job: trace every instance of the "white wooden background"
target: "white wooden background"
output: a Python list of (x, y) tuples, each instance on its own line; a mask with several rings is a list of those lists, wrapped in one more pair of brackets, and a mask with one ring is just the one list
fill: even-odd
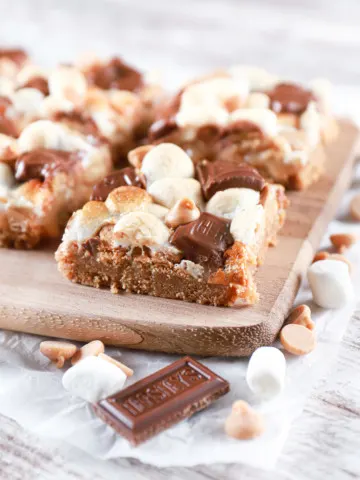
[[(339, 84), (360, 85), (360, 0), (179, 0), (0, 0), (0, 44), (24, 45), (30, 48), (38, 61), (49, 64), (70, 59), (82, 51), (96, 51), (101, 54), (120, 53), (136, 65), (164, 70), (166, 82), (173, 83), (220, 65), (229, 65), (235, 62), (256, 63), (283, 74), (305, 80), (315, 76), (326, 76)], [(301, 479), (322, 480), (329, 478), (337, 480), (360, 479), (360, 302), (340, 348), (338, 361), (329, 376), (315, 387), (304, 412), (294, 425), (275, 471), (265, 472), (236, 465), (174, 469), (157, 469), (130, 460), (113, 463), (103, 463), (30, 435), (9, 419), (0, 416), (0, 479), (18, 480), (82, 480), (86, 479), (177, 480)]]

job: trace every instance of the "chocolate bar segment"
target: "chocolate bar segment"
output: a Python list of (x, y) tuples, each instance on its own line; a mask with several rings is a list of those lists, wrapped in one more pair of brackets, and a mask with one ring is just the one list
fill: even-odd
[(178, 227), (170, 238), (170, 243), (183, 252), (184, 258), (193, 262), (201, 264), (206, 270), (212, 272), (223, 266), (224, 262), (224, 253), (234, 242), (232, 235), (230, 233), (230, 221), (208, 213), (203, 212), (197, 220)]
[(229, 391), (229, 383), (200, 363), (189, 357), (184, 357), (114, 395), (107, 398), (94, 405), (95, 413), (118, 433), (123, 436), (134, 445), (140, 444), (166, 429), (210, 405), (215, 400)]
[(288, 113), (300, 115), (307, 109), (308, 104), (312, 101), (316, 101), (315, 97), (311, 91), (304, 89), (301, 85), (289, 83), (278, 83), (270, 92), (266, 92), (270, 99), (270, 108), (276, 113)]
[(116, 188), (123, 186), (133, 186), (143, 188), (144, 186), (140, 178), (132, 167), (127, 167), (120, 170), (114, 172), (103, 179), (103, 180), (93, 187), (93, 191), (92, 193), (91, 200), (100, 201), (105, 201), (110, 192)]
[(219, 160), (214, 162), (204, 160), (197, 165), (197, 175), (202, 187), (203, 194), (206, 200), (210, 199), (216, 192), (232, 188), (249, 188), (257, 191), (261, 191), (265, 185), (265, 181), (261, 175), (255, 169), (248, 165)]

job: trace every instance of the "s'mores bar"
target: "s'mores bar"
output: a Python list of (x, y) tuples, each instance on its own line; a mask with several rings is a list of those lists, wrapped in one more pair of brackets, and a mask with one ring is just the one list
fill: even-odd
[(17, 140), (8, 135), (0, 134), (0, 247), (33, 248), (44, 238), (59, 237), (72, 212), (83, 205), (88, 198), (94, 185), (111, 171), (111, 159), (109, 147), (97, 137), (82, 134), (64, 125), (47, 120), (39, 120), (25, 127)]
[(85, 134), (96, 135), (109, 143), (114, 164), (121, 164), (130, 149), (138, 145), (154, 118), (154, 111), (162, 95), (162, 89), (154, 82), (146, 78), (141, 73), (116, 58), (106, 63), (93, 60), (92, 64), (61, 65), (51, 69), (44, 69), (31, 64), (26, 64), (13, 75), (0, 81), (0, 133), (17, 137), (25, 127), (35, 120), (46, 119), (62, 123)]
[(254, 277), (255, 270), (263, 261), (267, 247), (275, 243), (277, 233), (284, 221), (287, 203), (283, 186), (267, 183), (259, 173), (249, 165), (220, 160), (199, 162), (196, 167), (185, 151), (173, 144), (166, 143), (157, 146), (149, 145), (137, 148), (128, 155), (135, 168), (129, 167), (109, 175), (93, 189), (92, 198), (82, 209), (74, 213), (67, 226), (61, 243), (55, 255), (60, 272), (71, 281), (96, 287), (109, 287), (114, 294), (125, 291), (218, 306), (247, 305), (255, 303), (258, 298)]
[(322, 139), (326, 136), (325, 119), (331, 117), (320, 114), (320, 101), (315, 100), (315, 93), (295, 84), (278, 83), (273, 77), (255, 81), (249, 73), (247, 77), (237, 71), (237, 75), (226, 72), (220, 72), (193, 82), (182, 89), (162, 108), (149, 132), (149, 142), (155, 144), (170, 142), (177, 144), (189, 154), (195, 163), (205, 158), (211, 161), (221, 160), (239, 163), (246, 163), (258, 169), (265, 178), (293, 189), (303, 189), (318, 179), (323, 170), (325, 157)]

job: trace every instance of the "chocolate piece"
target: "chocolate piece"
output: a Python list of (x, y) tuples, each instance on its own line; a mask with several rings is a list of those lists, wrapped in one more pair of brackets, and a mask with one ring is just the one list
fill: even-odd
[(94, 406), (95, 413), (118, 433), (124, 437), (135, 446), (151, 438), (162, 431), (167, 429), (210, 405), (215, 400), (228, 392), (230, 388), (228, 382), (197, 361), (189, 357), (185, 357), (143, 379), (114, 395), (108, 397)]
[(102, 89), (118, 89), (131, 91), (135, 91), (139, 89), (143, 86), (143, 81), (142, 74), (122, 61), (120, 58), (112, 58), (105, 66), (95, 65), (87, 74), (87, 76), (89, 83), (93, 84)]
[(279, 83), (270, 91), (266, 92), (270, 99), (270, 108), (276, 113), (290, 113), (298, 115), (302, 114), (306, 109), (308, 105), (311, 101), (316, 101), (316, 98), (312, 92), (303, 88), (302, 86), (290, 83)]
[(60, 122), (64, 121), (72, 128), (79, 131), (85, 135), (99, 136), (99, 131), (97, 126), (94, 120), (82, 112), (76, 111), (72, 111), (70, 112), (56, 112), (53, 117), (55, 122)]
[(32, 179), (46, 180), (50, 176), (51, 176), (57, 171), (68, 171), (76, 161), (77, 162), (79, 158), (76, 152), (68, 152), (52, 149), (46, 149), (40, 148), (20, 155), (15, 164), (15, 177), (17, 181), (23, 182)]
[(44, 96), (48, 96), (49, 94), (49, 90), (48, 81), (44, 78), (40, 76), (35, 76), (30, 79), (23, 85), (19, 88), (31, 88), (39, 90), (40, 92), (44, 94)]
[(257, 191), (261, 191), (265, 185), (265, 181), (261, 175), (253, 168), (246, 164), (236, 163), (220, 160), (213, 162), (204, 160), (196, 166), (197, 175), (202, 187), (203, 194), (206, 200), (209, 200), (216, 192), (232, 188), (249, 188)]
[(107, 198), (110, 192), (116, 188), (123, 186), (133, 186), (143, 188), (144, 186), (140, 178), (136, 173), (134, 168), (130, 167), (127, 167), (120, 170), (116, 171), (111, 174), (107, 176), (100, 182), (94, 186), (90, 200), (101, 201), (105, 201)]
[[(8, 118), (0, 113), (0, 134), (2, 134), (10, 136), (15, 138), (17, 137), (19, 133), (15, 123), (12, 119)], [(1, 104), (0, 107), (1, 109)]]
[(149, 130), (149, 141), (150, 143), (159, 139), (167, 136), (174, 132), (177, 128), (177, 124), (173, 120), (165, 119), (161, 119), (159, 120), (158, 120), (152, 124)]
[(0, 49), (0, 59), (5, 58), (7, 58), (11, 60), (19, 66), (19, 67), (23, 65), (26, 61), (28, 57), (25, 51), (21, 49)]
[(230, 233), (230, 221), (208, 213), (203, 212), (198, 219), (187, 224), (178, 226), (170, 238), (170, 243), (183, 252), (184, 258), (193, 262), (198, 263), (211, 272), (215, 271), (223, 266), (224, 262), (224, 253), (234, 242), (232, 235)]

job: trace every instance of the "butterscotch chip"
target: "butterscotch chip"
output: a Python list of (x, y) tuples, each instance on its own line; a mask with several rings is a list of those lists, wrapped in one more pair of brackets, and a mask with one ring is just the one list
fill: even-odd
[(313, 262), (311, 263), (314, 263), (318, 261), (324, 260), (328, 258), (330, 254), (326, 251), (320, 251), (318, 252), (317, 252), (313, 259)]
[(104, 360), (109, 362), (113, 364), (122, 370), (126, 375), (128, 377), (132, 376), (134, 372), (131, 368), (128, 367), (124, 364), (109, 356), (104, 353), (100, 353), (98, 356)]
[(316, 343), (315, 335), (313, 331), (306, 327), (302, 325), (294, 324), (289, 324), (282, 328), (280, 335), (280, 340), (285, 350), (295, 355), (302, 355), (310, 353), (315, 347)]
[(358, 194), (354, 196), (350, 204), (350, 213), (353, 219), (357, 221), (360, 221), (360, 194)]
[(250, 439), (260, 436), (264, 430), (264, 422), (262, 416), (248, 405), (244, 400), (238, 400), (233, 404), (231, 413), (225, 423), (225, 430), (226, 434), (234, 438), (243, 440)]
[(345, 234), (334, 234), (330, 236), (330, 240), (339, 253), (341, 253), (346, 249), (350, 247), (358, 241), (357, 236), (353, 234), (347, 234), (343, 233)]
[(49, 359), (56, 364), (57, 368), (62, 368), (66, 360), (71, 359), (77, 350), (77, 346), (68, 342), (58, 341), (45, 341), (40, 343), (40, 352)]
[(310, 308), (306, 305), (299, 305), (299, 306), (292, 310), (287, 320), (288, 324), (293, 324), (302, 325), (311, 330), (315, 329), (315, 325), (311, 318), (311, 312)]
[(81, 360), (89, 356), (97, 356), (101, 353), (104, 353), (105, 348), (103, 343), (99, 340), (94, 340), (85, 345), (80, 349), (78, 350), (74, 356), (73, 356), (71, 361), (72, 365), (74, 365)]

